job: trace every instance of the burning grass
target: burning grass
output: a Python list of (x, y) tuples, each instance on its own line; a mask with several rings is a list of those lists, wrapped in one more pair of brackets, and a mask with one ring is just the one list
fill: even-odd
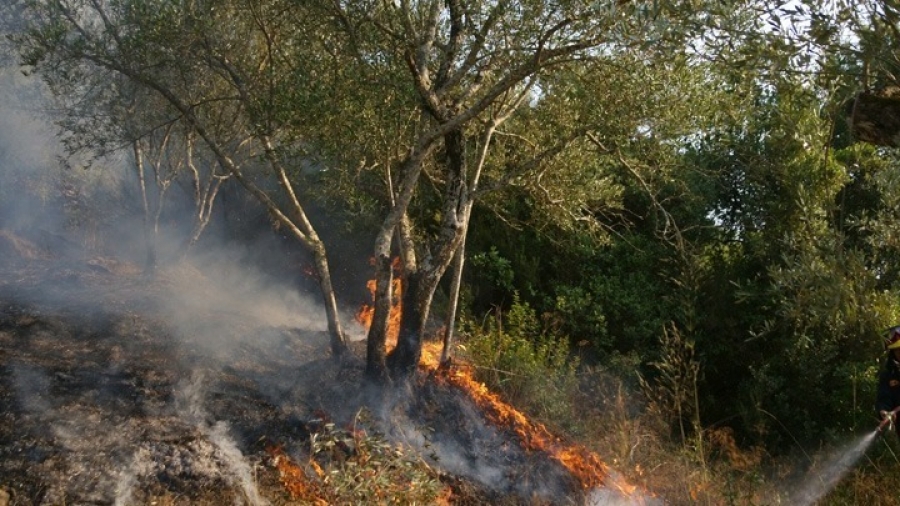
[[(311, 477), (307, 476), (306, 471), (288, 456), (281, 445), (272, 444), (265, 448), (271, 459), (271, 464), (278, 472), (279, 481), (289, 495), (291, 499), (300, 501), (318, 506), (326, 506), (330, 503), (322, 497), (323, 493)], [(319, 473), (323, 474), (320, 468), (316, 467)]]
[(266, 449), (272, 464), (278, 471), (280, 481), (292, 499), (308, 504), (325, 506), (331, 504), (428, 504), (437, 506), (450, 503), (451, 490), (440, 483), (438, 473), (410, 454), (403, 447), (388, 443), (385, 439), (361, 427), (360, 420), (369, 416), (361, 412), (351, 427), (345, 430), (338, 429), (333, 422), (323, 422), (311, 433), (308, 446), (299, 453), (307, 456), (301, 464), (288, 456), (282, 445), (269, 444)]
[[(11, 272), (0, 285), (0, 456), (0, 490), (9, 493), (12, 504), (70, 503), (173, 504), (205, 505), (230, 503), (255, 504), (518, 504), (536, 494), (548, 501), (556, 490), (540, 488), (558, 465), (541, 452), (533, 451), (529, 461), (517, 447), (511, 433), (494, 433), (486, 463), (475, 470), (491, 469), (490, 477), (509, 477), (503, 488), (446, 467), (459, 447), (479, 453), (483, 440), (457, 423), (434, 424), (420, 411), (389, 407), (415, 405), (416, 401), (389, 399), (403, 392), (376, 395), (362, 387), (362, 358), (338, 363), (328, 358), (327, 336), (317, 330), (289, 328), (245, 315), (253, 310), (246, 304), (239, 313), (193, 305), (187, 327), (169, 316), (173, 277), (163, 271), (155, 284), (131, 275), (66, 264), (56, 269), (34, 264), (25, 272)], [(455, 410), (483, 424), (483, 416), (449, 384), (431, 380), (433, 399), (443, 407), (437, 414)], [(429, 435), (456, 444), (432, 460), (433, 449), (409, 448), (396, 430), (430, 425)], [(189, 278), (195, 290), (204, 285), (196, 272)], [(362, 416), (370, 408), (379, 409), (378, 416)], [(65, 275), (67, 284), (48, 282)]]
[(611, 470), (597, 455), (580, 445), (567, 442), (552, 433), (545, 425), (531, 420), (523, 413), (507, 403), (498, 395), (490, 391), (485, 384), (475, 379), (469, 366), (460, 362), (442, 365), (439, 363), (440, 351), (438, 343), (429, 343), (424, 347), (422, 367), (430, 372), (435, 381), (453, 387), (464, 393), (479, 409), (492, 424), (514, 434), (524, 450), (528, 452), (543, 452), (563, 466), (577, 481), (583, 493), (601, 487), (614, 487), (618, 493), (625, 497), (633, 496), (637, 488), (620, 480), (610, 480)]
[[(431, 380), (442, 386), (457, 390), (476, 406), (480, 413), (490, 424), (513, 435), (523, 450), (528, 453), (541, 452), (559, 464), (577, 481), (579, 493), (587, 493), (592, 490), (605, 487), (612, 488), (622, 497), (633, 497), (637, 487), (620, 480), (610, 480), (611, 470), (598, 456), (580, 445), (568, 443), (551, 432), (545, 425), (531, 420), (522, 412), (512, 406), (474, 377), (471, 368), (460, 362), (451, 364), (440, 364), (440, 344), (436, 342), (425, 342), (420, 365)], [(388, 341), (396, 342), (402, 310), (400, 302), (402, 285), (399, 281), (399, 259), (395, 258), (393, 264), (395, 272), (392, 288), (394, 297), (389, 320)], [(367, 329), (371, 324), (374, 313), (374, 306), (364, 304), (357, 313), (356, 320)], [(367, 287), (374, 297), (376, 289), (375, 280), (369, 280)]]

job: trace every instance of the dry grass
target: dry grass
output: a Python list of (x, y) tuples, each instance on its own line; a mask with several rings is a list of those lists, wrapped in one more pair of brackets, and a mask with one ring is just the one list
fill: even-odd
[[(608, 371), (583, 367), (578, 372), (578, 381), (573, 382), (548, 360), (518, 350), (512, 361), (525, 357), (527, 365), (519, 370), (509, 361), (504, 364), (511, 374), (537, 375), (550, 384), (558, 377), (552, 410), (540, 409), (547, 391), (528, 399), (529, 391), (517, 388), (511, 394), (527, 407), (529, 415), (570, 440), (578, 441), (604, 460), (613, 470), (648, 496), (658, 497), (669, 505), (765, 505), (785, 503), (775, 481), (768, 481), (764, 469), (773, 467), (762, 448), (742, 448), (728, 427), (702, 429), (701, 434), (689, 433), (682, 441), (681, 430), (671, 422), (677, 418), (676, 404), (649, 397), (650, 392), (637, 381), (627, 382)], [(466, 346), (469, 359), (476, 361), (476, 365), (496, 364), (502, 350), (492, 349), (483, 342), (472, 345), (471, 340)], [(516, 377), (515, 382), (509, 381), (494, 367), (486, 380), (491, 389), (505, 396), (505, 385), (527, 383), (527, 378)], [(484, 355), (488, 362), (477, 363)], [(505, 343), (493, 337), (494, 342)]]

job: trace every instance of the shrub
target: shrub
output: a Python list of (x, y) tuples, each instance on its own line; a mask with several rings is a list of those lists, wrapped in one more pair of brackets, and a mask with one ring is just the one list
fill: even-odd
[(508, 313), (487, 321), (483, 326), (476, 326), (469, 322), (465, 325), (467, 337), (461, 349), (476, 370), (476, 378), (504, 397), (506, 401), (516, 406), (542, 422), (554, 425), (567, 424), (571, 411), (569, 400), (578, 387), (578, 361), (572, 357), (568, 338), (550, 335), (542, 331), (539, 319), (532, 308), (516, 296)]
[(413, 455), (408, 454), (405, 448), (388, 443), (381, 435), (367, 431), (363, 426), (368, 414), (364, 411), (357, 416), (352, 428), (340, 429), (330, 422), (324, 424), (310, 435), (309, 459), (303, 471), (286, 472), (282, 469), (282, 483), (294, 498), (317, 504), (437, 504), (445, 490), (434, 470)]

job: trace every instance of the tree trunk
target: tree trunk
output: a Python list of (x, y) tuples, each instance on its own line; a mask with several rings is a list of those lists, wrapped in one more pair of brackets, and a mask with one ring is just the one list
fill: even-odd
[(441, 364), (447, 364), (450, 359), (450, 351), (455, 331), (455, 324), (458, 308), (458, 304), (465, 261), (465, 248), (466, 234), (465, 232), (457, 250), (454, 256), (453, 268), (447, 313), (445, 317), (444, 333), (440, 361)]
[(386, 363), (386, 344), (388, 325), (391, 307), (393, 276), (390, 255), (386, 255), (375, 258), (375, 276), (376, 290), (374, 296), (374, 308), (373, 319), (367, 335), (367, 346), (366, 377), (378, 383), (386, 383), (388, 379)]
[(442, 244), (436, 263), (426, 268), (405, 276), (407, 282), (404, 286), (403, 301), (403, 309), (397, 346), (388, 357), (388, 363), (392, 377), (401, 380), (409, 376), (416, 368), (421, 358), (423, 339), (427, 326), (431, 303), (441, 278), (448, 268), (461, 241), (462, 233), (458, 228), (451, 240)]
[(413, 272), (405, 272), (404, 276), (407, 282), (404, 288), (400, 331), (397, 346), (388, 358), (389, 366), (393, 377), (404, 378), (414, 372), (421, 358), (423, 335), (425, 331), (431, 303), (440, 280), (450, 264), (463, 236), (464, 229), (459, 223), (464, 220), (465, 208), (464, 204), (468, 198), (465, 176), (466, 171), (465, 136), (460, 129), (447, 133), (444, 137), (447, 170), (441, 231), (433, 246), (434, 251), (428, 260), (421, 265)]
[[(276, 175), (281, 186), (290, 199), (290, 203), (295, 219), (291, 220), (282, 214), (281, 223), (290, 224), (289, 228), (302, 243), (307, 245), (314, 255), (316, 270), (326, 311), (332, 352), (334, 356), (339, 358), (345, 355), (347, 348), (346, 339), (340, 321), (336, 298), (331, 278), (329, 264), (327, 260), (326, 248), (309, 220), (304, 208), (301, 204), (269, 137), (261, 133), (256, 135), (265, 149), (265, 155)], [(265, 196), (267, 201), (272, 202), (265, 193), (261, 192)]]
[(397, 345), (388, 357), (388, 364), (392, 377), (401, 380), (410, 376), (415, 370), (421, 358), (422, 344), (422, 339), (431, 299), (434, 292), (427, 284), (427, 280), (420, 271), (411, 273), (404, 273), (405, 282), (402, 297), (402, 310)]
[(144, 167), (143, 151), (140, 145), (140, 141), (136, 140), (132, 144), (140, 190), (142, 200), (143, 216), (143, 222), (145, 245), (145, 260), (143, 270), (143, 276), (150, 278), (154, 277), (157, 265), (156, 242), (152, 224), (151, 213), (149, 206), (149, 200), (147, 194), (146, 177)]
[(312, 249), (321, 292), (325, 305), (331, 349), (333, 356), (340, 358), (346, 353), (347, 348), (337, 308), (337, 304), (334, 289), (331, 281), (329, 265), (327, 259), (325, 245), (316, 237), (314, 237)]
[[(393, 239), (403, 219), (410, 202), (425, 159), (434, 148), (435, 144), (433, 138), (428, 138), (408, 153), (401, 165), (401, 181), (399, 194), (384, 221), (375, 239), (374, 255), (376, 268), (376, 289), (374, 307), (373, 324), (367, 335), (367, 363), (366, 370), (372, 373), (371, 378), (381, 380), (386, 370), (385, 360), (386, 330), (392, 304), (392, 297), (390, 285), (392, 281), (391, 250)], [(408, 313), (404, 307), (401, 317), (401, 326)], [(383, 318), (384, 328), (374, 322), (381, 322)], [(405, 279), (410, 273), (404, 271), (403, 275)], [(402, 298), (407, 299), (406, 292)], [(408, 291), (405, 285), (403, 291)]]
[(480, 144), (473, 169), (474, 174), (467, 194), (460, 196), (462, 211), (462, 219), (459, 225), (463, 228), (459, 246), (455, 254), (454, 268), (450, 291), (450, 300), (447, 314), (445, 318), (445, 326), (440, 363), (445, 365), (450, 359), (450, 351), (454, 335), (462, 277), (465, 265), (465, 245), (476, 193), (489, 148), (496, 128), (508, 119), (524, 98), (526, 94), (522, 94), (516, 104), (511, 107), (506, 113), (493, 117), (491, 121), (485, 124), (480, 140)]

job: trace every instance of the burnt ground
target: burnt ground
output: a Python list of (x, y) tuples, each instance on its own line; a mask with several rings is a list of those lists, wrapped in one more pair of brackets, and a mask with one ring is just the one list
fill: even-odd
[(369, 429), (395, 444), (404, 444), (453, 491), (451, 504), (574, 504), (586, 502), (574, 492), (575, 482), (556, 462), (539, 453), (523, 451), (513, 435), (490, 425), (464, 396), (429, 381), (425, 373), (407, 387), (386, 390), (363, 385), (363, 343), (355, 344), (353, 357), (339, 364), (330, 358), (323, 314), (304, 296), (269, 289), (265, 281), (238, 278), (237, 284), (223, 285), (224, 271), (183, 266), (162, 270), (154, 280), (145, 280), (135, 266), (109, 258), (53, 258), (7, 240), (5, 259), (0, 259), (0, 505), (157, 504), (302, 504), (287, 494), (268, 451), (274, 443), (299, 462), (308, 458), (311, 435), (326, 417), (339, 427), (355, 422), (366, 411)]

